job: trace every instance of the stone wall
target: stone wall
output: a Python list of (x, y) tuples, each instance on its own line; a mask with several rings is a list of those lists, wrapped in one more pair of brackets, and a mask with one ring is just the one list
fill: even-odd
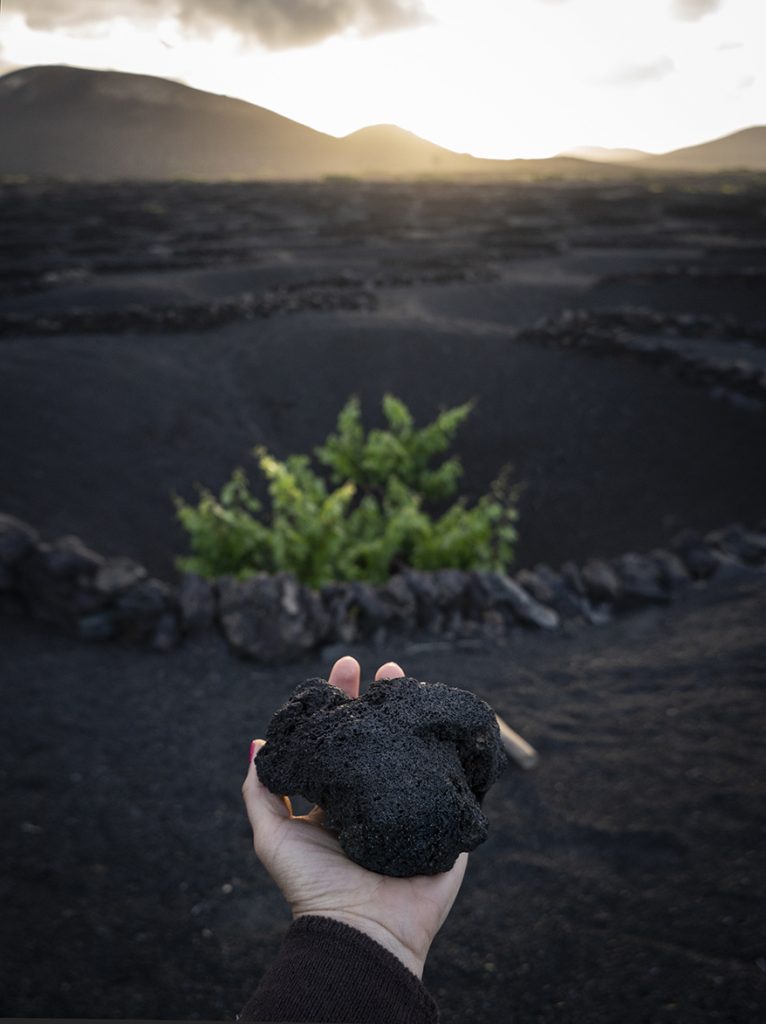
[(544, 564), (509, 575), (498, 571), (403, 570), (379, 586), (358, 582), (336, 582), (314, 590), (301, 584), (291, 573), (260, 574), (244, 581), (228, 576), (212, 581), (186, 574), (175, 587), (149, 576), (145, 568), (128, 558), (104, 558), (71, 535), (46, 543), (30, 525), (0, 513), (0, 612), (30, 615), (64, 629), (86, 641), (119, 640), (163, 652), (176, 648), (187, 636), (204, 630), (219, 629), (235, 653), (270, 665), (295, 660), (323, 646), (383, 642), (391, 638), (441, 638), (462, 646), (479, 645), (485, 638), (502, 639), (520, 629), (556, 630), (571, 622), (602, 624), (619, 615), (647, 605), (668, 603), (686, 589), (725, 574), (741, 576), (766, 572), (766, 520), (752, 531), (737, 524), (704, 535), (688, 529), (677, 535), (668, 547), (645, 554), (628, 553), (613, 559), (592, 559), (580, 567), (571, 561), (556, 569)]
[[(517, 337), (521, 340), (602, 354), (623, 354), (644, 362), (670, 366), (683, 378), (707, 387), (723, 389), (757, 402), (766, 409), (766, 371), (761, 360), (750, 361), (743, 357), (743, 349), (735, 342), (744, 340), (751, 349), (762, 349), (766, 343), (763, 328), (743, 325), (731, 317), (715, 317), (704, 315), (659, 313), (652, 310), (636, 307), (610, 311), (594, 311), (586, 309), (566, 309), (559, 316), (541, 319), (533, 327), (519, 331)], [(702, 351), (685, 350), (676, 343), (676, 339), (730, 341), (731, 357), (711, 356)]]

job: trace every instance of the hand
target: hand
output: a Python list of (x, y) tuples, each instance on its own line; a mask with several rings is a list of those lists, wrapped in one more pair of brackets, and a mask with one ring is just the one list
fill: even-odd
[[(391, 877), (372, 872), (351, 861), (344, 853), (334, 832), (321, 826), (325, 812), (316, 805), (308, 814), (294, 817), (289, 799), (272, 794), (258, 779), (254, 759), (266, 741), (256, 739), (254, 752), (242, 790), (253, 834), (255, 852), (288, 901), (294, 919), (310, 914), (331, 917), (362, 931), (398, 957), (420, 979), (430, 945), (454, 903), (466, 870), (468, 854), (463, 851), (449, 871), (433, 876), (420, 875), (409, 878)], [(335, 662), (328, 681), (353, 698), (359, 697), (360, 664), (348, 655)], [(397, 663), (389, 662), (378, 669), (374, 679), (400, 678), (406, 674)]]

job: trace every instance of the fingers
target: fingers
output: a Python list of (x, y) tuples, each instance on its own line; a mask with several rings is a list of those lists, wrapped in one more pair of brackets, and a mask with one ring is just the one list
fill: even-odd
[(242, 791), (247, 813), (255, 840), (268, 834), (275, 825), (291, 816), (292, 812), (289, 799), (272, 793), (258, 778), (255, 766), (255, 760), (266, 741), (261, 739), (254, 741), (254, 752), (248, 767), (248, 772), (242, 787)]
[[(345, 692), (349, 697), (354, 698), (359, 696), (361, 673), (359, 662), (351, 656), (344, 656), (335, 662), (331, 671), (328, 681)], [(378, 669), (374, 678), (379, 680), (405, 677), (405, 672), (398, 663), (392, 661), (386, 663)]]
[(405, 676), (404, 670), (395, 662), (388, 662), (378, 669), (374, 677), (376, 681), (378, 680), (400, 678)]
[(351, 698), (359, 697), (361, 670), (358, 661), (351, 656), (344, 656), (336, 661), (332, 668), (328, 682), (342, 690)]

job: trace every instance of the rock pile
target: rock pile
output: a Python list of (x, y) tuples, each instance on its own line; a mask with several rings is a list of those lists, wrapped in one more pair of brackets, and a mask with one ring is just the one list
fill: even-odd
[(376, 308), (377, 299), (373, 291), (364, 287), (349, 287), (346, 281), (340, 279), (329, 283), (311, 283), (298, 287), (277, 287), (259, 294), (245, 293), (236, 299), (209, 302), (204, 304), (188, 303), (162, 306), (140, 305), (106, 311), (89, 308), (70, 308), (45, 316), (34, 313), (11, 312), (0, 314), (0, 337), (43, 334), (130, 333), (145, 331), (165, 333), (169, 332), (212, 329), (235, 321), (269, 317), (275, 314), (308, 311), (369, 311)]
[[(516, 336), (520, 340), (603, 354), (625, 354), (646, 362), (671, 366), (685, 379), (710, 387), (722, 388), (761, 402), (766, 404), (766, 371), (760, 363), (742, 357), (741, 351), (732, 351), (731, 357), (711, 356), (699, 350), (682, 349), (674, 343), (676, 338), (731, 339), (739, 325), (733, 319), (681, 314), (658, 314), (647, 310), (626, 308), (621, 310), (597, 312), (586, 309), (566, 309), (558, 317), (541, 319), (533, 327), (519, 331)], [(738, 336), (755, 345), (763, 345), (765, 338), (762, 328), (753, 327)]]
[(176, 587), (150, 577), (145, 568), (128, 558), (103, 558), (72, 535), (44, 543), (33, 528), (11, 516), (0, 514), (0, 611), (25, 613), (64, 628), (86, 640), (120, 639), (166, 652), (192, 633), (217, 627), (238, 655), (271, 664), (298, 659), (324, 645), (386, 642), (390, 638), (440, 638), (471, 647), (486, 638), (501, 639), (520, 629), (554, 630), (568, 622), (603, 624), (616, 615), (648, 605), (667, 603), (688, 587), (719, 575), (745, 575), (766, 571), (766, 519), (753, 531), (737, 524), (704, 535), (691, 529), (680, 532), (667, 547), (646, 554), (628, 553), (612, 559), (593, 558), (581, 566), (569, 561), (557, 570), (543, 563), (510, 576), (501, 571), (403, 570), (379, 586), (361, 582), (335, 582), (314, 590), (301, 584), (291, 573), (259, 574), (243, 581), (227, 576), (212, 581), (186, 574)]
[(158, 651), (167, 651), (178, 644), (180, 623), (177, 595), (166, 583), (150, 577), (144, 567), (130, 559), (122, 557), (106, 559), (88, 548), (75, 536), (65, 536), (52, 543), (41, 542), (35, 530), (12, 517), (0, 514), (0, 607), (27, 611), (35, 617), (64, 627), (86, 640), (122, 638), (147, 644)]

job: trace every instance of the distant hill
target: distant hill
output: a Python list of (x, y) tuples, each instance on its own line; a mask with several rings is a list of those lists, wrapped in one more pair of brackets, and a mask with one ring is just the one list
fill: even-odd
[(206, 180), (268, 178), (303, 179), (334, 175), (377, 177), (433, 175), (490, 178), (553, 176), (577, 179), (621, 180), (635, 172), (615, 165), (599, 164), (566, 156), (542, 160), (485, 160), (447, 150), (392, 125), (370, 126), (339, 140), (251, 103), (190, 88), (180, 83), (149, 76), (55, 66), (22, 68), (0, 78), (0, 123), (2, 127), (0, 174), (93, 180), (190, 178)]
[(640, 163), (640, 168), (656, 170), (679, 170), (697, 172), (712, 172), (737, 169), (766, 171), (766, 126), (754, 126), (696, 146), (682, 148), (662, 154), (645, 156)]
[(650, 155), (641, 150), (625, 148), (610, 148), (594, 146), (582, 146), (563, 152), (561, 156), (572, 156), (598, 162), (617, 163), (636, 162), (645, 158)]

